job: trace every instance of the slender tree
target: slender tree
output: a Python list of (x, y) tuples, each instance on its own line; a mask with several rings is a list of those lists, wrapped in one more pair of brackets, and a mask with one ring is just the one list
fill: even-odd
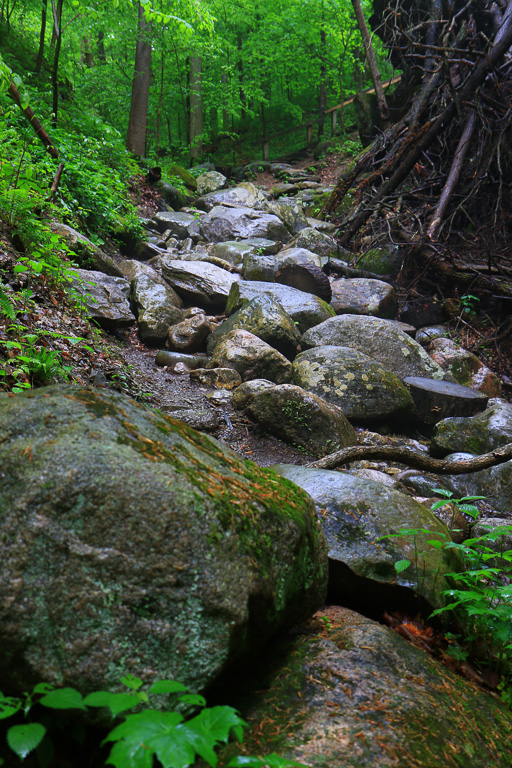
[(149, 40), (149, 24), (146, 19), (143, 6), (139, 1), (138, 10), (138, 34), (136, 46), (134, 73), (133, 77), (129, 119), (126, 142), (127, 149), (137, 155), (143, 156), (145, 152), (151, 66), (151, 44)]

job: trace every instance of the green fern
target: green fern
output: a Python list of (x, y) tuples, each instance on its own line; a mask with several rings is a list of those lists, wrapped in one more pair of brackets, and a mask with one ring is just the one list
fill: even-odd
[(14, 320), (16, 316), (16, 311), (13, 305), (9, 296), (5, 290), (3, 285), (0, 281), (0, 313), (9, 319)]

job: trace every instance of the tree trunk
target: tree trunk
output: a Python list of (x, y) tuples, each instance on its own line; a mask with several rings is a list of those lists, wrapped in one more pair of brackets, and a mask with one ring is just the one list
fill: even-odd
[(371, 39), (367, 24), (361, 6), (361, 0), (351, 0), (362, 37), (365, 53), (378, 102), (379, 111), (383, 127), (386, 128), (389, 120), (389, 111), (382, 85), (381, 77)]
[(106, 65), (106, 52), (104, 42), (104, 31), (98, 31), (97, 41), (97, 45), (98, 59), (101, 65)]
[(138, 15), (138, 37), (136, 45), (134, 73), (132, 87), (130, 111), (126, 142), (127, 149), (136, 155), (144, 156), (145, 152), (150, 79), (151, 61), (151, 46), (148, 36), (149, 25), (145, 17), (143, 6), (139, 2)]
[[(227, 107), (227, 98), (223, 98), (222, 122), (222, 126), (223, 132), (229, 132), (230, 128), (229, 117), (229, 113)], [(227, 76), (224, 71), (221, 76), (222, 83), (225, 87), (223, 92), (227, 91), (228, 80)]]
[(42, 142), (51, 156), (56, 159), (58, 158), (58, 152), (50, 138), (35, 115), (30, 107), (23, 107), (20, 95), (14, 83), (10, 82), (8, 89), (9, 96), (13, 99), (25, 116), (28, 121), (32, 126), (36, 134)]
[(245, 120), (246, 115), (245, 104), (245, 95), (243, 87), (243, 78), (244, 80), (243, 65), (242, 50), (243, 46), (241, 33), (237, 35), (238, 60), (238, 66), (239, 88), (239, 92), (241, 107), (241, 121)]
[(57, 7), (55, 5), (55, 0), (52, 0), (53, 26), (53, 32), (55, 36), (55, 46), (53, 63), (52, 68), (52, 106), (53, 110), (52, 123), (53, 127), (57, 125), (59, 103), (58, 72), (62, 35), (62, 16), (63, 0), (59, 0)]
[[(62, 16), (62, 10), (63, 0), (58, 0), (56, 8), (55, 5), (55, 0), (52, 0), (52, 9), (54, 21), (57, 16), (60, 19)], [(59, 34), (54, 24), (52, 31), (52, 36), (50, 46), (52, 49), (56, 45), (58, 34)]]
[(190, 59), (189, 81), (190, 87), (190, 156), (192, 164), (202, 156), (202, 149), (203, 117), (202, 92), (202, 59), (198, 56), (192, 56)]
[(326, 36), (325, 29), (322, 27), (320, 34), (321, 49), (320, 72), (319, 98), (318, 131), (318, 138), (322, 137), (324, 132), (325, 115), (325, 111), (327, 108), (327, 101), (326, 78), (327, 74), (326, 59)]
[(39, 46), (35, 64), (35, 72), (39, 73), (41, 69), (44, 53), (45, 38), (47, 17), (47, 4), (48, 0), (42, 0), (41, 17), (41, 22), (39, 40)]

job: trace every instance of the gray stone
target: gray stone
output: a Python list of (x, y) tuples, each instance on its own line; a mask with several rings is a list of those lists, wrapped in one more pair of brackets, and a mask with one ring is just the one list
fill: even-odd
[[(143, 261), (147, 261), (153, 257), (161, 255), (166, 249), (152, 242), (142, 241), (137, 243), (133, 250), (134, 258)], [(120, 265), (121, 273), (122, 271), (122, 265)]]
[(327, 234), (323, 233), (312, 227), (309, 227), (302, 230), (290, 240), (289, 245), (292, 247), (303, 248), (313, 252), (320, 256), (329, 257), (336, 257), (340, 251), (339, 247), (335, 240)]
[(167, 281), (185, 300), (206, 308), (224, 309), (232, 285), (239, 277), (215, 265), (200, 261), (186, 261), (163, 258), (162, 263), (163, 275)]
[(206, 212), (210, 212), (214, 207), (227, 205), (255, 209), (261, 209), (266, 202), (266, 196), (250, 182), (243, 182), (236, 187), (209, 193), (197, 199), (195, 202), (196, 207)]
[(398, 302), (396, 294), (392, 286), (380, 280), (361, 278), (335, 280), (332, 284), (332, 298), (331, 302), (337, 314), (372, 315), (378, 317), (390, 319), (395, 318), (398, 310)]
[(135, 322), (135, 318), (131, 309), (129, 300), (130, 296), (130, 283), (122, 277), (112, 277), (101, 272), (79, 269), (73, 270), (76, 275), (72, 281), (73, 288), (82, 299), (88, 312), (89, 317), (97, 322), (102, 327), (109, 330), (131, 327)]
[(233, 330), (216, 345), (213, 351), (211, 359), (207, 366), (208, 368), (221, 367), (230, 367), (237, 371), (244, 381), (257, 378), (264, 378), (279, 384), (290, 381), (291, 375), (291, 363), (287, 359), (271, 346), (246, 330)]
[(273, 215), (246, 207), (231, 208), (226, 206), (219, 205), (212, 208), (208, 214), (201, 220), (200, 229), (205, 240), (212, 242), (222, 242), (234, 239), (246, 239), (256, 237), (260, 237), (284, 243), (290, 241), (290, 234), (279, 218)]
[(307, 219), (301, 207), (295, 203), (288, 203), (281, 200), (276, 201), (266, 201), (264, 208), (267, 212), (278, 216), (292, 234), (296, 234), (309, 226)]
[(447, 418), (440, 421), (435, 426), (431, 442), (431, 452), (433, 456), (442, 457), (449, 453), (458, 452), (469, 452), (478, 455), (489, 452), (497, 448), (512, 442), (512, 404), (500, 399), (493, 399), (488, 402), (488, 407), (480, 413), (467, 418), (457, 417)]
[(153, 186), (159, 193), (165, 202), (173, 209), (178, 210), (188, 204), (190, 198), (174, 185), (164, 181), (159, 181)]
[(196, 180), (197, 186), (197, 193), (201, 196), (221, 189), (225, 186), (227, 179), (223, 174), (215, 171), (208, 171), (198, 176)]
[(489, 398), (481, 392), (450, 382), (421, 377), (406, 377), (402, 380), (409, 390), (414, 401), (419, 419), (426, 424), (432, 425), (447, 417), (448, 413), (457, 416), (471, 416), (485, 409)]
[(211, 332), (211, 325), (209, 319), (203, 314), (197, 314), (192, 317), (186, 319), (170, 328), (168, 332), (166, 345), (172, 350), (192, 353), (199, 351), (205, 346), (206, 339)]
[(179, 212), (157, 212), (153, 218), (160, 233), (167, 232), (172, 236), (176, 236), (179, 240), (186, 239), (189, 235), (189, 226), (195, 222), (195, 218), (192, 214)]
[(275, 255), (266, 255), (252, 250), (244, 255), (242, 271), (243, 280), (274, 283), (278, 268), (278, 263)]
[(118, 265), (105, 253), (89, 239), (71, 227), (60, 222), (54, 221), (51, 224), (52, 231), (62, 237), (66, 244), (77, 257), (77, 261), (79, 266), (93, 271), (97, 271), (113, 277), (122, 277), (122, 272)]
[(267, 389), (275, 387), (275, 384), (265, 379), (254, 379), (250, 381), (242, 383), (234, 392), (231, 398), (231, 402), (234, 408), (238, 409), (242, 409), (248, 406), (256, 394)]
[(291, 317), (284, 309), (270, 294), (260, 294), (246, 304), (239, 310), (224, 321), (212, 334), (208, 340), (208, 352), (212, 352), (215, 345), (229, 333), (233, 330), (238, 329), (246, 330), (272, 346), (289, 359), (293, 359), (300, 349), (301, 341), (301, 335)]
[(161, 278), (157, 281), (153, 280), (151, 276), (141, 273), (131, 281), (131, 302), (137, 316), (139, 336), (143, 342), (149, 345), (157, 345), (164, 342), (170, 327), (182, 321), (183, 315), (181, 309), (176, 306), (174, 301), (175, 293)]
[(231, 315), (248, 302), (260, 295), (266, 293), (272, 296), (292, 318), (297, 325), (301, 334), (309, 328), (317, 325), (335, 314), (333, 308), (323, 300), (315, 296), (285, 285), (254, 281), (242, 280), (232, 285), (226, 307), (226, 314)]
[(240, 374), (235, 370), (231, 368), (217, 368), (213, 369), (196, 369), (190, 372), (190, 379), (205, 385), (225, 390), (231, 390), (238, 387), (242, 382)]
[(339, 315), (307, 331), (304, 335), (304, 344), (309, 347), (330, 345), (350, 347), (367, 355), (380, 363), (401, 378), (408, 376), (422, 376), (443, 380), (446, 376), (444, 371), (429, 356), (424, 349), (395, 323), (381, 318), (355, 315)]
[(378, 275), (397, 275), (402, 265), (403, 259), (398, 246), (394, 245), (373, 248), (365, 252), (363, 256), (357, 260), (357, 267), (368, 271)]
[(433, 338), (427, 348), (430, 356), (442, 369), (450, 374), (458, 384), (475, 389), (491, 397), (499, 397), (501, 393), (501, 383), (498, 377), (473, 354), (451, 339), (445, 338)]
[(173, 352), (162, 350), (160, 350), (156, 356), (155, 361), (156, 364), (163, 367), (168, 367), (173, 370), (178, 364), (186, 365), (189, 370), (201, 368), (208, 364), (210, 359), (209, 356), (203, 355), (194, 355), (178, 352)]
[(313, 456), (320, 457), (357, 443), (356, 433), (339, 408), (304, 390), (298, 386), (284, 384), (276, 387), (262, 389), (252, 397), (247, 408), (247, 413), (267, 430), (280, 439), (293, 445), (298, 446)]
[[(386, 584), (390, 595), (395, 584), (411, 589), (434, 606), (439, 607), (443, 603), (442, 590), (447, 587), (444, 577), (457, 562), (452, 556), (449, 560), (443, 552), (427, 544), (428, 539), (449, 540), (448, 530), (431, 511), (408, 496), (377, 482), (341, 472), (288, 465), (273, 466), (274, 471), (290, 480), (308, 493), (314, 500), (329, 546), (330, 574), (330, 589), (342, 605), (347, 597), (349, 605), (354, 604), (353, 595), (358, 593), (361, 604), (374, 599), (379, 592), (379, 584)], [(396, 534), (405, 529), (429, 529), (426, 533), (380, 540), (388, 534)], [(395, 562), (408, 559), (412, 565), (398, 574), (395, 569)]]
[[(119, 689), (121, 678), (128, 670), (150, 684), (157, 679), (177, 679), (196, 690), (211, 684), (234, 658), (253, 653), (271, 636), (306, 618), (324, 601), (327, 578), (325, 540), (307, 495), (272, 473), (242, 459), (221, 444), (118, 393), (67, 385), (37, 389), (14, 397), (0, 394), (0, 463), (3, 475), (0, 491), (2, 546), (0, 589), (2, 596), (0, 677), (9, 690), (31, 690), (34, 682), (65, 683), (82, 691)], [(27, 444), (33, 459), (27, 461)]]
[(416, 332), (415, 339), (423, 346), (427, 347), (432, 340), (438, 338), (443, 338), (447, 336), (448, 332), (447, 326), (439, 325), (437, 326), (428, 326), (420, 329)]
[(293, 381), (300, 386), (339, 406), (347, 418), (365, 422), (377, 420), (408, 421), (416, 415), (412, 398), (405, 386), (396, 375), (371, 358), (362, 353), (346, 347), (330, 346), (322, 346), (306, 351), (298, 355), (293, 364)]

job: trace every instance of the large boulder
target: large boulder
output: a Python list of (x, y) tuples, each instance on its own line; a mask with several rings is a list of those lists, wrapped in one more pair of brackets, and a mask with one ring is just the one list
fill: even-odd
[(183, 320), (183, 311), (176, 306), (174, 301), (175, 293), (161, 278), (155, 282), (149, 275), (141, 273), (131, 282), (131, 301), (137, 315), (139, 336), (143, 342), (149, 345), (155, 345), (162, 344), (165, 340), (170, 327)]
[(313, 394), (293, 385), (284, 384), (258, 391), (250, 401), (247, 411), (250, 416), (276, 437), (305, 450), (313, 456), (320, 457), (357, 443), (356, 433), (340, 409)]
[(292, 203), (281, 200), (275, 201), (266, 201), (264, 208), (266, 211), (279, 217), (291, 233), (295, 234), (304, 229), (309, 227), (309, 223), (301, 206), (296, 203)]
[(285, 243), (289, 241), (291, 236), (284, 224), (277, 216), (247, 207), (228, 207), (224, 205), (216, 205), (202, 218), (200, 226), (201, 233), (205, 240), (212, 242), (222, 242), (235, 239), (247, 239), (257, 237), (278, 241)]
[(323, 346), (308, 350), (298, 355), (293, 364), (293, 382), (298, 385), (339, 406), (347, 418), (363, 422), (383, 420), (406, 421), (414, 417), (415, 411), (413, 400), (407, 389), (396, 374), (384, 368), (381, 364), (360, 352), (347, 347)]
[(118, 393), (63, 384), (16, 396), (0, 395), (1, 537), (0, 592), (2, 596), (0, 678), (11, 691), (31, 689), (35, 681), (74, 686), (83, 691), (118, 689), (122, 675), (129, 671), (147, 681), (173, 677), (198, 690), (213, 682), (230, 661), (259, 647), (270, 636), (308, 617), (325, 599), (327, 561), (324, 538), (309, 498), (292, 484), (242, 459), (219, 443)]
[(208, 193), (197, 199), (195, 204), (198, 209), (208, 212), (217, 206), (224, 206), (226, 205), (240, 207), (258, 209), (262, 209), (266, 202), (266, 198), (264, 194), (250, 182), (242, 182), (239, 186), (228, 189), (221, 190)]
[(157, 212), (153, 218), (155, 225), (160, 233), (168, 232), (180, 240), (187, 238), (190, 233), (190, 227), (195, 223), (195, 218), (192, 214), (181, 212)]
[(196, 180), (197, 186), (197, 193), (201, 196), (221, 189), (225, 186), (227, 179), (223, 174), (215, 171), (208, 171), (199, 175)]
[[(440, 550), (428, 544), (429, 539), (450, 542), (449, 530), (430, 510), (409, 496), (380, 483), (348, 473), (289, 465), (277, 465), (272, 469), (306, 491), (314, 500), (329, 546), (331, 596), (338, 602), (349, 607), (363, 606), (371, 611), (386, 604), (385, 595), (391, 596), (397, 584), (411, 590), (410, 600), (414, 601), (414, 594), (418, 594), (432, 606), (439, 607), (443, 604), (442, 590), (448, 587), (445, 577), (456, 563), (449, 551)], [(412, 565), (398, 573), (395, 568), (395, 562), (408, 559)], [(380, 538), (413, 529), (417, 533), (388, 539)], [(400, 602), (400, 590), (396, 590), (395, 601)]]
[[(510, 712), (505, 703), (464, 679), (389, 628), (347, 608), (332, 606), (320, 611), (297, 632), (274, 644), (272, 676), (259, 665), (250, 680), (239, 681), (240, 700), (234, 695), (229, 701), (240, 709), (249, 726), (244, 736), (244, 747), (250, 755), (276, 753), (291, 761), (315, 768), (417, 768), (458, 768), (463, 765), (480, 768), (509, 768), (512, 756), (512, 736), (510, 728)], [(407, 624), (403, 630), (418, 631), (414, 624)]]
[(415, 341), (393, 321), (374, 317), (354, 315), (339, 315), (307, 331), (304, 335), (304, 344), (309, 347), (330, 345), (347, 347), (360, 351), (376, 360), (402, 378), (409, 376), (420, 376), (443, 380), (447, 374), (429, 356), (420, 344)]
[(223, 367), (233, 368), (239, 373), (243, 381), (264, 378), (279, 384), (289, 382), (291, 378), (292, 367), (290, 361), (271, 346), (250, 332), (240, 329), (235, 329), (229, 333), (218, 342), (213, 350), (211, 359), (207, 366), (208, 368)]
[(291, 239), (289, 243), (290, 247), (306, 249), (313, 252), (322, 257), (335, 257), (340, 255), (340, 248), (335, 240), (330, 236), (312, 227), (308, 227), (303, 229)]
[(337, 314), (369, 315), (389, 319), (395, 318), (398, 310), (398, 301), (395, 291), (391, 285), (380, 280), (361, 278), (335, 280), (332, 284), (332, 304)]
[(282, 284), (242, 280), (233, 284), (230, 291), (226, 308), (226, 314), (231, 315), (254, 298), (263, 294), (268, 294), (274, 298), (292, 318), (301, 333), (335, 315), (334, 311), (330, 305), (316, 296)]
[(162, 259), (162, 270), (165, 280), (186, 300), (203, 308), (224, 309), (233, 283), (237, 281), (238, 277), (224, 269), (208, 262), (192, 260), (188, 261), (173, 259)]
[(72, 283), (74, 289), (83, 302), (90, 318), (94, 320), (102, 327), (108, 330), (127, 328), (135, 324), (135, 317), (130, 306), (130, 283), (122, 277), (109, 276), (101, 272), (81, 269), (73, 270), (74, 275)]
[(497, 399), (492, 399), (485, 410), (471, 417), (450, 417), (438, 422), (434, 429), (431, 444), (431, 452), (434, 456), (443, 457), (449, 453), (458, 452), (468, 452), (477, 455), (489, 452), (497, 448), (512, 442), (512, 405), (505, 400)]
[(208, 352), (212, 352), (215, 345), (234, 329), (242, 329), (250, 332), (269, 344), (289, 359), (293, 359), (300, 350), (301, 340), (301, 335), (291, 317), (277, 301), (270, 294), (260, 294), (253, 299), (228, 318), (213, 332), (208, 340)]
[(451, 339), (438, 337), (431, 340), (428, 347), (428, 352), (431, 357), (441, 368), (452, 376), (456, 382), (464, 386), (476, 389), (491, 397), (499, 397), (501, 393), (501, 384), (499, 378), (472, 353)]
[(109, 256), (84, 235), (71, 227), (60, 222), (55, 221), (51, 223), (51, 229), (64, 240), (68, 248), (75, 254), (78, 265), (82, 268), (100, 272), (113, 277), (122, 277), (122, 272), (118, 264)]

